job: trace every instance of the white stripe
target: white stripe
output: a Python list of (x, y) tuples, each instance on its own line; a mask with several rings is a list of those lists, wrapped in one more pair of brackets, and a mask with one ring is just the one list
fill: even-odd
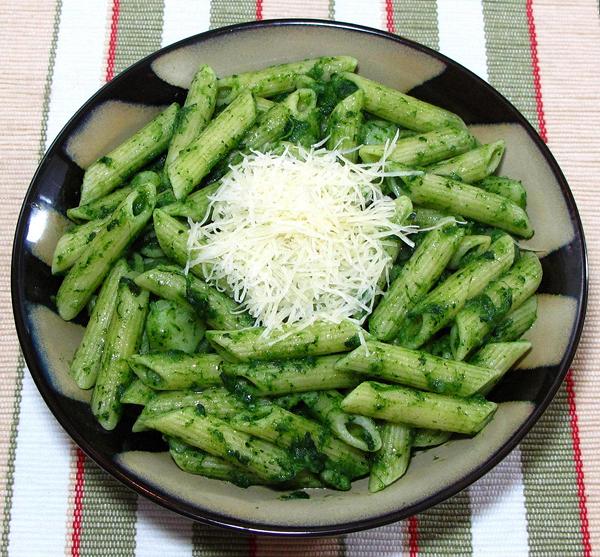
[(142, 497), (138, 498), (136, 533), (136, 547), (135, 551), (136, 557), (184, 557), (192, 555), (192, 546), (191, 542), (192, 532), (192, 522), (149, 501)]
[(210, 21), (210, 1), (206, 0), (165, 0), (164, 8), (162, 46), (165, 46), (195, 34), (203, 32), (209, 29)]
[(24, 370), (24, 374), (14, 466), (13, 492), (8, 551), (11, 557), (29, 557), (64, 554), (65, 548), (68, 505), (68, 496), (70, 488), (71, 442), (42, 400), (28, 370)]
[[(527, 524), (520, 451), (517, 447), (506, 459), (469, 489), (472, 512), (471, 524), (473, 552), (474, 556), (494, 556), (501, 547), (502, 555), (513, 556), (527, 555), (529, 551), (527, 529)], [(440, 51), (462, 64), (484, 79), (488, 78), (485, 34), (482, 4), (480, 0), (437, 0)]]
[(383, 0), (376, 2), (371, 2), (363, 0), (335, 0), (335, 19), (339, 21), (358, 24), (381, 29), (385, 29), (385, 4)]
[[(61, 555), (65, 552), (69, 507), (72, 443), (45, 405), (26, 369), (24, 375), (16, 442), (9, 544), (9, 555), (14, 556)], [(68, 119), (101, 85), (107, 15), (107, 0), (84, 2), (78, 0), (63, 0), (56, 49), (56, 53), (49, 104), (46, 149)], [(44, 535), (32, 535), (32, 527), (38, 529)]]
[(51, 143), (67, 121), (75, 112), (103, 83), (106, 24), (107, 20), (107, 0), (94, 0), (83, 2), (79, 0), (63, 0), (50, 99), (47, 130), (47, 146)]
[(406, 536), (406, 529), (405, 522), (397, 522), (392, 524), (363, 532), (359, 532), (346, 535), (344, 541), (345, 548), (344, 555), (347, 557), (364, 557), (368, 555), (385, 555), (385, 557), (402, 557), (404, 554), (404, 539)]
[(441, 52), (465, 66), (482, 78), (487, 80), (487, 64), (484, 22), (482, 5), (480, 0), (437, 0), (438, 23), (439, 33), (439, 48)]
[(500, 553), (507, 557), (520, 557), (529, 553), (526, 510), (521, 463), (521, 452), (518, 447), (494, 469), (470, 487), (469, 491), (472, 514), (472, 544), (474, 557), (494, 557)]
[[(469, 488), (470, 501), (472, 511), (471, 524), (473, 556), (497, 556), (500, 547), (502, 555), (511, 556), (527, 555), (529, 551), (527, 529), (527, 523), (520, 450), (517, 448), (502, 462), (484, 477)], [(437, 0), (440, 51), (462, 64), (484, 79), (488, 78), (485, 34), (483, 12), (481, 0)]]

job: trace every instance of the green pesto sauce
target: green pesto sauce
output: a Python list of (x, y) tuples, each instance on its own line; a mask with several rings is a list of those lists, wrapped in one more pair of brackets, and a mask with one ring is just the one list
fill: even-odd
[(210, 435), (219, 443), (221, 444), (225, 442), (224, 436), (220, 430), (215, 428), (211, 428), (209, 431)]
[(324, 482), (335, 488), (339, 490), (348, 491), (351, 487), (351, 479), (338, 469), (334, 468), (328, 468), (321, 473), (321, 477)]
[(233, 375), (229, 375), (224, 372), (219, 375), (225, 388), (237, 398), (245, 403), (250, 403), (254, 402), (258, 394), (256, 387), (251, 382), (245, 378)]
[(228, 449), (226, 452), (229, 457), (234, 459), (243, 465), (247, 465), (250, 461), (249, 457), (245, 455), (242, 455), (239, 451), (231, 449)]
[(486, 294), (482, 294), (469, 301), (465, 309), (476, 312), (481, 322), (490, 324), (495, 322), (509, 311), (512, 304), (512, 290), (508, 288), (502, 288), (499, 292), (499, 303), (497, 304)]
[(293, 459), (304, 464), (309, 471), (317, 473), (323, 470), (327, 459), (325, 455), (318, 450), (312, 437), (308, 432), (305, 436), (297, 438), (292, 442), (289, 448), (289, 451)]
[(301, 120), (291, 117), (290, 117), (286, 126), (282, 140), (285, 140), (295, 144), (299, 144), (307, 148), (318, 141), (315, 125), (308, 120)]
[(115, 164), (115, 162), (113, 158), (106, 156), (102, 156), (98, 161), (98, 163), (102, 164), (108, 167), (109, 168), (114, 168)]
[[(356, 91), (358, 88), (354, 83), (339, 76), (335, 75), (328, 81), (322, 81), (320, 77), (317, 77), (307, 74), (317, 80), (311, 87), (317, 93), (317, 107), (322, 117), (328, 117), (339, 102)], [(322, 68), (320, 72), (322, 76)]]
[(157, 373), (153, 370), (149, 369), (145, 369), (145, 378), (146, 382), (151, 384), (152, 387), (159, 387), (163, 385), (163, 378)]
[(127, 277), (123, 277), (120, 279), (120, 283), (125, 284), (126, 284), (129, 290), (134, 296), (138, 296), (141, 294), (142, 290), (133, 280)]
[(310, 499), (310, 495), (304, 491), (300, 490), (297, 490), (280, 496), (279, 499), (282, 500), (287, 500), (306, 499)]
[(322, 79), (324, 73), (324, 69), (321, 64), (317, 63), (306, 73), (307, 76), (312, 78), (316, 80), (318, 80)]
[[(365, 443), (369, 451), (374, 450), (375, 446), (375, 440), (371, 434), (363, 427), (353, 427), (352, 430), (352, 435), (358, 438)], [(349, 424), (353, 423), (352, 417)]]
[(116, 227), (120, 224), (121, 220), (120, 218), (118, 218), (111, 220), (107, 225), (107, 231), (110, 231)]
[(344, 346), (352, 350), (360, 346), (361, 342), (360, 338), (358, 334), (351, 336), (347, 341), (344, 342)]

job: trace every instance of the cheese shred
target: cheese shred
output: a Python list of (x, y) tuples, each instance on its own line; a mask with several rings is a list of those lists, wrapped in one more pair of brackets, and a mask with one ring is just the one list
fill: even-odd
[(393, 260), (385, 248), (385, 238), (395, 237), (412, 245), (407, 236), (415, 228), (394, 223), (395, 201), (382, 193), (380, 186), (386, 174), (384, 170), (385, 156), (374, 164), (355, 164), (346, 159), (343, 152), (327, 150), (318, 146), (308, 149), (293, 146), (280, 153), (251, 152), (223, 178), (220, 188), (210, 197), (210, 220), (190, 224), (188, 266), (201, 265), (208, 282), (219, 288), (226, 284), (228, 293), (255, 318), (257, 326), (264, 326), (266, 336), (288, 324), (297, 323), (302, 328), (318, 319), (337, 323), (346, 318), (362, 323), (373, 307), (375, 297), (381, 293), (378, 284), (380, 277), (387, 275)]

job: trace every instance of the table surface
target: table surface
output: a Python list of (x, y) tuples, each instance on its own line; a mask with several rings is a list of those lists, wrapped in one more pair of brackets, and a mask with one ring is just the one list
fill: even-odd
[[(600, 224), (596, 219), (600, 208), (600, 24), (598, 0), (94, 0), (23, 0), (16, 3), (0, 1), (0, 52), (4, 53), (0, 74), (0, 241), (0, 554), (15, 556), (58, 555), (255, 555), (528, 555), (591, 555), (600, 549), (600, 415), (596, 401), (600, 388), (593, 377), (600, 347), (600, 302), (599, 298)], [(521, 445), (488, 475), (452, 499), (410, 520), (357, 534), (318, 540), (287, 540), (244, 537), (191, 523), (129, 492), (85, 458), (56, 423), (42, 401), (23, 362), (14, 330), (10, 298), (10, 250), (19, 206), (40, 157), (70, 115), (105, 81), (155, 49), (193, 34), (232, 23), (279, 17), (333, 18), (385, 29), (433, 47), (464, 64), (506, 95), (537, 128), (561, 164), (577, 200), (587, 238), (590, 264), (590, 299), (585, 329), (573, 368), (551, 407)]]

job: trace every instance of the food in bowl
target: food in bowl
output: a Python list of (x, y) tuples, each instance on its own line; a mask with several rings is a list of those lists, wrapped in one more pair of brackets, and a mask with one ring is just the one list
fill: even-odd
[(526, 210), (526, 195), (520, 181), (493, 175), (505, 151), (503, 140), (480, 145), (457, 115), (353, 73), (358, 61), (345, 55), (290, 63), (219, 79), (208, 65), (199, 67), (182, 109), (174, 103), (125, 142), (93, 163), (84, 174), (80, 204), (67, 212), (78, 225), (61, 238), (54, 253), (53, 272), (66, 275), (56, 295), (57, 312), (68, 321), (87, 311), (89, 322), (70, 369), (80, 388), (93, 390), (90, 408), (104, 429), (116, 428), (125, 403), (143, 406), (133, 431), (156, 430), (164, 435), (175, 463), (183, 470), (243, 485), (262, 484), (284, 489), (324, 487), (348, 490), (353, 480), (369, 475), (369, 490), (379, 491), (403, 476), (414, 450), (444, 443), (453, 435), (474, 435), (493, 418), (496, 404), (483, 398), (532, 345), (519, 339), (536, 319), (536, 292), (543, 274), (536, 254), (519, 248), (518, 239), (534, 235)]

